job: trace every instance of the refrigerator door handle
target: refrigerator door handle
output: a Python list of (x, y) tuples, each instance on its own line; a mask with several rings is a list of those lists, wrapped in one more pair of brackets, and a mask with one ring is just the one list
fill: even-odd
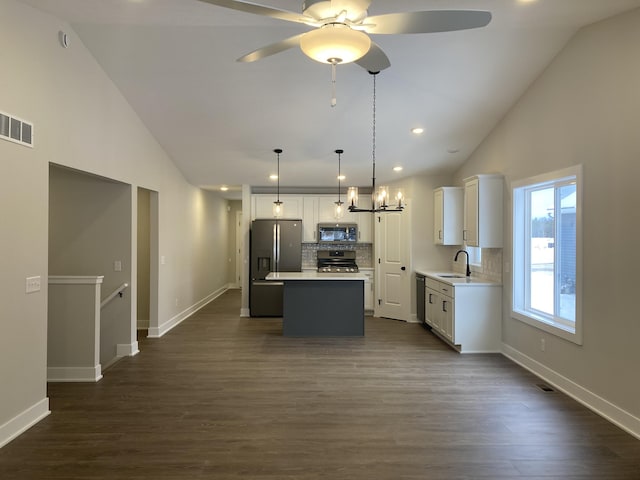
[(280, 248), (281, 237), (280, 224), (278, 223), (277, 222), (275, 226), (276, 230), (276, 241), (275, 245), (276, 255), (275, 260), (276, 268), (276, 272), (280, 272), (280, 257), (281, 253)]
[(273, 264), (272, 271), (277, 272), (278, 270), (278, 251), (277, 244), (278, 246), (277, 229), (278, 225), (276, 222), (273, 226), (272, 233), (273, 237), (272, 242), (272, 248)]
[(284, 282), (268, 281), (254, 281), (253, 284), (255, 286), (280, 286), (284, 285)]

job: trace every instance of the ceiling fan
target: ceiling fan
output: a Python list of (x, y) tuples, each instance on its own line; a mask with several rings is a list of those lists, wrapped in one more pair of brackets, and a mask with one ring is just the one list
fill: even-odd
[(491, 21), (491, 13), (486, 11), (464, 10), (439, 10), (384, 14), (375, 16), (368, 16), (368, 9), (372, 0), (307, 0), (303, 2), (301, 14), (239, 0), (199, 0), (207, 3), (235, 10), (303, 24), (316, 28), (307, 32), (293, 36), (261, 48), (239, 58), (239, 62), (252, 62), (297, 46), (308, 56), (317, 61), (333, 65), (354, 62), (370, 72), (378, 72), (391, 66), (389, 59), (379, 46), (371, 40), (368, 34), (404, 34), (446, 32), (484, 27)]

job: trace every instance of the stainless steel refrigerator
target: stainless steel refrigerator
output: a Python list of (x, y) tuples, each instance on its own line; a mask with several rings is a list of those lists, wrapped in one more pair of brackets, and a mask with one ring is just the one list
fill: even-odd
[(265, 277), (271, 272), (301, 272), (302, 252), (302, 220), (283, 220), (257, 219), (252, 222), (250, 241), (251, 260), (250, 271), (250, 313), (252, 317), (282, 317), (282, 308), (283, 286), (281, 282), (266, 281)]

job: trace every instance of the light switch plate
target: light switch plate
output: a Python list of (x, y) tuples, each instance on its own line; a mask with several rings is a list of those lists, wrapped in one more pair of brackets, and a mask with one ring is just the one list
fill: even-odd
[(26, 293), (32, 293), (37, 292), (41, 290), (41, 277), (39, 276), (34, 276), (32, 277), (27, 277), (26, 280)]
[(118, 260), (114, 261), (114, 271), (118, 271), (116, 272), (122, 271), (122, 262)]

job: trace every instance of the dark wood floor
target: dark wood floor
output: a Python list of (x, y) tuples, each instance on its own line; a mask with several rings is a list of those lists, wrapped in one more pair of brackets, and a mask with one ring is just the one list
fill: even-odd
[(259, 479), (264, 480), (297, 479), (526, 479), (531, 480), (640, 479), (640, 442), (559, 392), (546, 393), (536, 386), (541, 381), (500, 355), (458, 355), (418, 325), (368, 317), (365, 338), (321, 339), (282, 338), (280, 320), (238, 318), (240, 292), (231, 290), (160, 339), (141, 339), (141, 354), (116, 363), (98, 384), (49, 384), (52, 415), (0, 450), (0, 479), (13, 479)]

